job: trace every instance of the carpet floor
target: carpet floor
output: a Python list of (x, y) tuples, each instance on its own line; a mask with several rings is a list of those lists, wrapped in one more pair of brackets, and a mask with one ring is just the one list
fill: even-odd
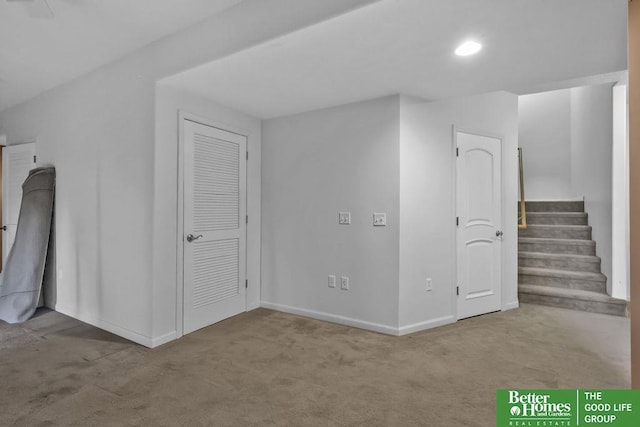
[(519, 309), (482, 316), (403, 337), (393, 337), (263, 309), (254, 310), (203, 329), (161, 347), (150, 350), (53, 311), (40, 311), (35, 318), (18, 326), (0, 322), (0, 425), (47, 426), (51, 425), (104, 426), (116, 425), (197, 426), (495, 426), (495, 390), (501, 388), (628, 388), (630, 384), (629, 319), (534, 305), (522, 305)]

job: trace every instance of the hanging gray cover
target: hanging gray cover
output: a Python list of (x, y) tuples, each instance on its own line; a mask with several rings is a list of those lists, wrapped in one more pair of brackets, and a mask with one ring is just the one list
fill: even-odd
[(54, 197), (55, 171), (54, 167), (43, 167), (31, 170), (22, 187), (23, 192), (14, 244), (8, 255), (4, 269), (0, 275), (0, 319), (10, 323), (22, 322), (31, 318), (37, 308), (41, 290), (50, 232)]

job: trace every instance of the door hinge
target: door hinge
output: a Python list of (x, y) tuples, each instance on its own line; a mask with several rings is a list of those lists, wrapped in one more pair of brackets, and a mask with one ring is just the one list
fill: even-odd
[(459, 286), (457, 286), (456, 289), (456, 295), (459, 296)]
[(456, 147), (456, 157), (460, 156), (459, 155), (459, 149), (460, 148)]
[(459, 217), (456, 217), (456, 226), (459, 226)]
[(249, 218), (248, 220), (248, 215), (246, 215), (246, 224), (248, 224)]
[(245, 287), (247, 290), (248, 286), (248, 280), (249, 279), (245, 280)]
[(33, 158), (33, 163), (36, 163), (36, 155), (34, 155)]
[(247, 150), (246, 155), (246, 160), (249, 160), (249, 153)]

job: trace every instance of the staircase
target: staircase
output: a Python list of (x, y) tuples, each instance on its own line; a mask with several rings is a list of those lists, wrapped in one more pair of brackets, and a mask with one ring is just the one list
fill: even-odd
[(588, 224), (588, 217), (584, 210), (584, 201), (556, 201), (552, 202), (526, 202), (526, 229), (519, 230), (519, 301), (620, 316), (626, 316), (627, 302), (606, 295), (606, 277), (601, 273), (600, 258), (594, 255), (596, 243), (591, 239), (591, 228)]

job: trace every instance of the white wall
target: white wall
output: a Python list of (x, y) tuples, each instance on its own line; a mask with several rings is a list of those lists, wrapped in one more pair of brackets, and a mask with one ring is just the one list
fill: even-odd
[[(452, 126), (503, 137), (503, 285), (503, 309), (517, 308), (517, 97), (504, 91), (485, 95), (431, 103), (407, 97), (389, 97), (265, 121), (263, 125), (262, 202), (263, 234), (262, 306), (393, 334), (404, 334), (456, 321), (455, 293), (454, 154), (452, 143)], [(326, 284), (328, 274), (351, 276), (351, 290), (329, 289)], [(371, 223), (373, 212), (387, 212), (387, 228), (374, 228)], [(352, 226), (341, 226), (336, 222), (340, 210), (352, 211)], [(434, 290), (426, 293), (424, 280), (432, 277)]]
[(593, 228), (592, 234), (596, 244), (596, 253), (602, 260), (602, 273), (607, 276), (607, 292), (611, 293), (612, 253), (612, 136), (613, 132), (612, 117), (612, 84), (588, 86), (571, 89), (571, 182), (573, 192), (584, 196), (586, 210), (589, 216), (589, 223)]
[(629, 300), (629, 276), (630, 272), (629, 239), (629, 184), (628, 131), (628, 108), (627, 85), (619, 84), (613, 87), (613, 158), (612, 169), (613, 173), (612, 180), (612, 275), (611, 279), (612, 297)]
[(519, 97), (518, 108), (519, 144), (523, 148), (524, 170), (526, 186), (525, 196), (527, 200), (558, 200), (569, 199), (575, 196), (572, 192), (570, 163), (571, 153), (571, 132), (570, 119), (571, 93), (570, 89), (561, 90), (522, 96)]
[(10, 145), (37, 136), (37, 151), (41, 162), (55, 165), (57, 174), (55, 213), (56, 255), (56, 310), (109, 330), (136, 341), (146, 343), (151, 333), (151, 251), (153, 182), (153, 85), (140, 84), (138, 76), (150, 74), (149, 55), (142, 55), (112, 64), (71, 83), (48, 92), (35, 99), (0, 113), (0, 126), (7, 135)]
[(247, 310), (259, 307), (260, 297), (260, 249), (261, 223), (260, 219), (261, 181), (261, 121), (257, 119), (220, 106), (211, 101), (178, 89), (159, 84), (156, 93), (156, 133), (154, 187), (154, 220), (153, 247), (154, 253), (153, 284), (153, 328), (154, 346), (182, 335), (181, 297), (182, 293), (181, 277), (177, 276), (181, 268), (177, 263), (178, 248), (182, 243), (182, 230), (175, 230), (178, 223), (177, 207), (178, 203), (178, 119), (179, 111), (195, 115), (222, 128), (248, 136), (247, 148), (250, 154), (247, 166), (247, 213), (251, 219), (247, 227), (247, 278), (249, 282), (247, 290)]
[[(262, 177), (262, 306), (391, 333), (395, 333), (398, 321), (398, 251), (400, 215), (399, 208), (399, 96), (393, 96), (375, 100), (263, 121)], [(350, 276), (350, 291), (327, 287), (328, 274)], [(373, 212), (387, 212), (387, 227), (372, 227)], [(351, 211), (351, 225), (338, 225), (338, 211)]]
[[(172, 249), (155, 245), (176, 245), (168, 240), (154, 241), (154, 233), (160, 232), (174, 235), (175, 225), (168, 222), (164, 210), (177, 210), (164, 199), (154, 200), (164, 188), (155, 183), (158, 170), (167, 160), (163, 145), (155, 146), (155, 99), (156, 81), (175, 73), (225, 56), (371, 2), (367, 0), (298, 0), (294, 9), (287, 0), (248, 0), (182, 32), (159, 41), (75, 80), (46, 92), (36, 98), (0, 113), (0, 133), (7, 135), (9, 145), (38, 136), (40, 160), (56, 166), (58, 176), (56, 199), (56, 246), (57, 310), (150, 347), (169, 338), (173, 329), (168, 325), (177, 321), (168, 301), (163, 300), (154, 305), (152, 299), (174, 289), (164, 280), (175, 280), (175, 276), (165, 276), (164, 265), (175, 264)], [(156, 158), (156, 148), (162, 151)]]
[[(503, 183), (503, 309), (517, 308), (517, 191), (518, 97), (502, 91), (490, 94), (430, 103), (423, 103), (407, 100), (402, 103), (400, 155), (401, 168), (400, 207), (400, 314), (399, 323), (401, 333), (452, 322), (456, 320), (455, 293), (455, 195), (454, 180), (455, 162), (452, 139), (452, 126), (475, 132), (503, 137), (502, 155), (503, 161), (502, 177)], [(425, 291), (425, 280), (432, 277), (433, 291)]]

